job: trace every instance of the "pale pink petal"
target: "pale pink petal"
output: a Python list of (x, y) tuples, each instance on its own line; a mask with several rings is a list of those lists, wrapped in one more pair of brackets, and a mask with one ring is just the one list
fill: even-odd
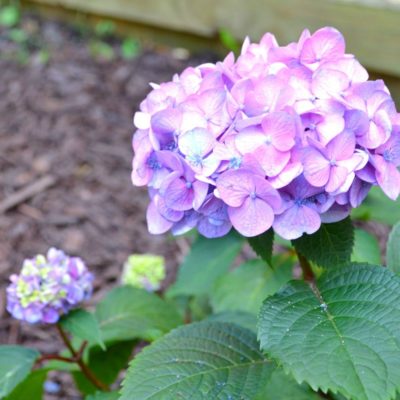
[(304, 159), (303, 157), (304, 176), (308, 182), (312, 185), (316, 187), (321, 187), (325, 186), (329, 179), (330, 171), (330, 166), (329, 162), (317, 149), (310, 148), (305, 151)]
[(269, 177), (273, 177), (279, 174), (284, 168), (288, 163), (290, 159), (290, 151), (286, 152), (282, 152), (277, 150), (271, 145), (262, 145), (252, 153), (254, 157), (259, 163), (263, 169), (265, 174)]
[(182, 113), (178, 109), (174, 108), (170, 108), (163, 110), (156, 113), (151, 117), (151, 124), (152, 130), (156, 133), (160, 134), (173, 133), (178, 131), (182, 118)]
[(193, 208), (196, 210), (200, 208), (204, 202), (207, 196), (208, 192), (209, 185), (206, 183), (200, 181), (196, 181), (192, 183), (194, 195), (193, 204)]
[(353, 154), (355, 150), (356, 141), (354, 133), (349, 131), (345, 131), (338, 135), (332, 140), (331, 140), (327, 146), (327, 155), (329, 159), (334, 161), (343, 160), (350, 158)]
[(195, 128), (207, 128), (207, 121), (203, 115), (198, 112), (194, 111), (185, 111), (183, 114), (181, 123), (179, 131), (180, 133), (184, 133)]
[(239, 207), (229, 207), (228, 212), (229, 218), (234, 228), (241, 234), (247, 237), (253, 237), (265, 232), (271, 227), (274, 219), (274, 213), (271, 207), (264, 201), (258, 198), (253, 199), (249, 197), (247, 197), (243, 204)]
[(329, 98), (332, 96), (336, 97), (340, 97), (349, 87), (350, 83), (349, 79), (345, 73), (335, 70), (323, 68), (318, 70), (313, 76), (312, 85), (312, 90), (315, 96), (319, 98)]
[(400, 193), (400, 173), (398, 169), (391, 163), (386, 162), (381, 156), (376, 155), (372, 157), (376, 168), (376, 178), (379, 185), (387, 196), (393, 200), (397, 199)]
[(203, 92), (198, 96), (197, 101), (199, 106), (203, 111), (207, 118), (217, 113), (224, 103), (226, 99), (226, 94), (225, 90), (211, 89)]
[(275, 148), (281, 151), (287, 151), (291, 149), (295, 144), (294, 138), (296, 134), (296, 126), (294, 118), (289, 114), (285, 112), (277, 112), (268, 114), (263, 120), (262, 123), (262, 127), (265, 134)]
[(263, 131), (259, 127), (253, 126), (255, 127), (249, 127), (241, 131), (235, 138), (235, 143), (236, 147), (241, 154), (251, 153), (266, 142), (267, 138)]
[(329, 192), (334, 192), (339, 189), (340, 186), (344, 184), (349, 173), (349, 172), (346, 168), (339, 166), (332, 166), (330, 172), (330, 174), (329, 179), (325, 188), (326, 192), (331, 193)]
[(342, 132), (345, 126), (345, 122), (343, 116), (338, 114), (329, 114), (324, 117), (321, 123), (318, 124), (317, 128), (319, 135), (320, 140), (323, 145), (325, 145), (329, 142), (336, 136)]
[(146, 218), (147, 219), (148, 231), (152, 234), (162, 234), (168, 231), (172, 226), (173, 222), (169, 221), (162, 216), (159, 212), (153, 200), (149, 205), (147, 209)]
[(356, 152), (349, 158), (345, 160), (338, 160), (337, 163), (338, 166), (345, 167), (348, 171), (349, 173), (355, 171), (359, 170), (365, 167), (365, 166), (368, 162), (369, 158), (368, 154), (365, 152), (360, 150), (356, 150)]
[(253, 178), (255, 185), (255, 193), (257, 197), (265, 201), (276, 211), (280, 209), (282, 205), (281, 198), (277, 190), (273, 188), (269, 182), (265, 178), (258, 176), (254, 176)]
[(300, 56), (301, 63), (311, 64), (327, 59), (336, 59), (344, 55), (345, 47), (345, 42), (343, 37), (340, 32), (333, 28), (328, 27), (317, 30), (310, 38), (305, 40)]
[(283, 170), (276, 176), (269, 179), (270, 184), (277, 189), (285, 187), (303, 172), (303, 165), (299, 162), (292, 162), (287, 164)]
[(195, 128), (185, 133), (180, 136), (178, 141), (179, 149), (183, 154), (188, 155), (195, 155), (204, 156), (212, 150), (215, 145), (216, 141), (213, 134), (205, 129), (201, 128)]
[(238, 207), (242, 205), (244, 201), (251, 193), (255, 191), (255, 185), (253, 180), (251, 171), (239, 170), (229, 170), (221, 175), (217, 180), (217, 191), (220, 198), (228, 205), (234, 207)]

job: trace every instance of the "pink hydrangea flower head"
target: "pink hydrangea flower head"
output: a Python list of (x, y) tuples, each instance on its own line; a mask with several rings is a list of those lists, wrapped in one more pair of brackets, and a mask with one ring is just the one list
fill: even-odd
[(384, 81), (369, 81), (367, 72), (354, 55), (346, 53), (344, 37), (335, 28), (326, 27), (311, 33), (306, 29), (297, 41), (281, 47), (271, 33), (265, 34), (259, 43), (252, 43), (247, 37), (237, 61), (231, 53), (221, 62), (188, 68), (170, 82), (152, 85), (152, 89), (133, 118), (137, 131), (133, 140), (134, 155), (132, 177), (134, 185), (148, 186), (151, 200), (147, 212), (149, 232), (157, 234), (171, 230), (173, 234), (180, 234), (194, 228), (208, 238), (223, 236), (233, 228), (246, 237), (256, 236), (272, 228), (285, 239), (293, 239), (316, 232), (322, 223), (334, 222), (344, 218), (364, 200), (373, 185), (379, 185), (388, 197), (395, 200), (400, 193), (400, 117)]

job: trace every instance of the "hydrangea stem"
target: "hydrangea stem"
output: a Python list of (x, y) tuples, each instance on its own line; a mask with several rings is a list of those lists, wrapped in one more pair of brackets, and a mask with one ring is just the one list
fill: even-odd
[(309, 262), (306, 257), (305, 257), (301, 254), (299, 252), (295, 252), (297, 253), (298, 260), (303, 272), (303, 277), (305, 281), (309, 282), (313, 282), (314, 280), (314, 274), (311, 266)]
[(58, 323), (56, 326), (59, 333), (64, 343), (70, 352), (73, 358), (80, 368), (82, 372), (91, 383), (97, 388), (103, 391), (110, 391), (109, 387), (99, 380), (84, 362), (82, 359), (82, 355), (74, 349), (67, 335), (61, 326)]

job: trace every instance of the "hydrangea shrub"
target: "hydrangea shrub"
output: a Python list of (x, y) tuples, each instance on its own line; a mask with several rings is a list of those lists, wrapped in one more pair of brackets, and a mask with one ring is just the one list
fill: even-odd
[[(54, 249), (24, 262), (20, 275), (13, 275), (7, 291), (7, 310), (24, 323), (41, 324), (47, 329), (54, 325), (66, 347), (55, 355), (15, 345), (0, 345), (0, 398), (41, 400), (44, 389), (54, 391), (55, 382), (45, 380), (49, 369), (69, 370), (85, 400), (321, 400), (392, 400), (400, 397), (400, 249), (399, 202), (390, 204), (400, 194), (400, 119), (388, 90), (382, 81), (368, 81), (368, 74), (353, 55), (345, 53), (345, 40), (337, 30), (325, 27), (312, 34), (305, 30), (297, 42), (280, 47), (272, 34), (266, 34), (258, 44), (246, 39), (238, 59), (231, 54), (221, 62), (188, 68), (170, 82), (154, 85), (135, 116), (133, 184), (149, 188), (147, 219), (149, 232), (182, 234), (193, 229), (189, 249), (179, 269), (175, 283), (162, 293), (159, 285), (166, 275), (162, 256), (131, 254), (122, 268), (121, 284), (110, 291), (96, 306), (81, 308), (92, 292), (93, 277), (81, 259)], [(349, 214), (363, 203), (357, 216), (370, 216), (394, 226), (387, 242), (386, 267), (378, 265), (383, 258), (376, 237), (359, 227), (354, 229)]]

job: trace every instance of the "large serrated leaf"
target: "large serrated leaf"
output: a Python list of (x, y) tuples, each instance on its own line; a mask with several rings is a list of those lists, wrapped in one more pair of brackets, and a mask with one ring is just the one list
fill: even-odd
[(101, 334), (100, 328), (97, 320), (95, 316), (91, 313), (81, 309), (72, 311), (63, 317), (60, 322), (63, 328), (64, 328), (76, 337), (88, 341), (92, 345), (98, 345), (105, 350), (105, 346), (102, 339)]
[(339, 392), (349, 399), (360, 400), (388, 400), (394, 397), (396, 389), (400, 389), (400, 278), (384, 268), (370, 265), (354, 264), (347, 267), (333, 270), (325, 274), (312, 286), (300, 281), (292, 281), (279, 292), (264, 302), (259, 316), (259, 335), (262, 349), (269, 355), (280, 362), (286, 371), (291, 373), (298, 382), (306, 381), (316, 390)]
[(0, 399), (11, 393), (16, 386), (28, 376), (35, 361), (40, 355), (37, 350), (20, 346), (8, 345), (2, 345), (0, 348)]
[(148, 347), (133, 360), (123, 383), (122, 395), (120, 400), (206, 400), (226, 400), (253, 399), (261, 387), (275, 368), (274, 364), (267, 360), (261, 353), (255, 336), (252, 332), (233, 324), (217, 322), (202, 322), (185, 326), (175, 330)]
[(274, 232), (272, 228), (260, 235), (253, 237), (248, 237), (248, 241), (250, 245), (255, 252), (260, 257), (271, 266), (272, 264), (273, 243), (274, 241)]
[(105, 342), (120, 340), (141, 339), (151, 341), (183, 323), (182, 319), (173, 305), (166, 302), (153, 293), (149, 293), (144, 290), (126, 286), (113, 289), (97, 306), (95, 313), (102, 333), (102, 337)]
[(394, 272), (399, 275), (400, 273), (400, 222), (395, 225), (390, 233), (388, 240), (387, 247), (387, 252), (386, 256), (388, 268)]
[(323, 267), (329, 268), (343, 265), (350, 262), (354, 240), (354, 229), (349, 217), (339, 222), (322, 224), (318, 231), (311, 235), (305, 234), (298, 239), (292, 241), (296, 250), (308, 259)]
[(263, 300), (268, 296), (275, 293), (278, 289), (292, 278), (292, 271), (294, 263), (292, 257), (287, 257), (282, 262), (283, 257), (275, 257), (277, 266), (273, 269), (267, 265), (263, 261), (258, 259), (248, 261), (233, 271), (219, 278), (210, 296), (211, 304), (215, 312), (220, 312), (230, 310), (240, 310), (252, 313), (257, 314), (261, 305)]
[(181, 295), (196, 295), (208, 293), (216, 280), (225, 273), (226, 273), (242, 247), (243, 243), (243, 239), (233, 231), (231, 233), (223, 237), (215, 239), (209, 239), (199, 236), (193, 244), (189, 253), (180, 267), (177, 280), (170, 288), (166, 295), (171, 297)]

